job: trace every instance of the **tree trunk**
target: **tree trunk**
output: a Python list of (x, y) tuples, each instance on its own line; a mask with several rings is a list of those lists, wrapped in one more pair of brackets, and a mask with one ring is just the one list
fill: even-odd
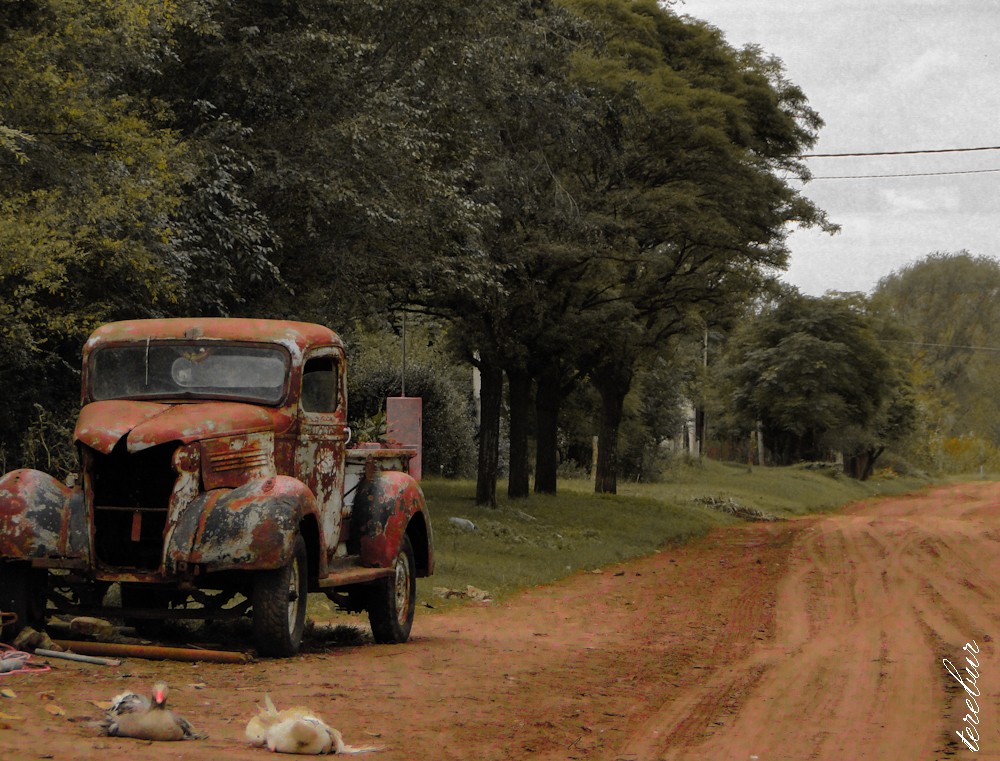
[(530, 481), (529, 454), (529, 415), (531, 396), (531, 378), (528, 372), (521, 368), (508, 368), (506, 372), (508, 381), (510, 414), (510, 429), (508, 498), (522, 499), (529, 497)]
[(885, 450), (885, 447), (878, 447), (870, 449), (866, 468), (861, 479), (863, 481), (868, 479), (871, 475), (874, 469), (875, 463)]
[(846, 474), (861, 481), (866, 481), (871, 475), (876, 461), (884, 451), (884, 447), (873, 447), (850, 456), (844, 455), (844, 470)]
[(557, 494), (558, 449), (557, 442), (559, 411), (562, 398), (561, 376), (558, 366), (544, 370), (537, 379), (535, 411), (536, 423), (536, 451), (534, 492), (541, 494)]
[(707, 425), (706, 427), (707, 417), (704, 407), (699, 406), (695, 410), (695, 435), (697, 450), (694, 454), (699, 458), (705, 455), (707, 449), (706, 445), (707, 435)]
[(624, 407), (624, 400), (629, 390), (632, 379), (632, 365), (612, 364), (598, 367), (592, 375), (592, 381), (601, 395), (601, 416), (598, 438), (598, 451), (595, 481), (595, 493), (617, 494), (618, 450), (618, 434)]
[(486, 362), (480, 362), (481, 383), (479, 444), (476, 495), (476, 505), (492, 507), (496, 507), (496, 484), (499, 460), (499, 439), (503, 381), (503, 372), (499, 366)]

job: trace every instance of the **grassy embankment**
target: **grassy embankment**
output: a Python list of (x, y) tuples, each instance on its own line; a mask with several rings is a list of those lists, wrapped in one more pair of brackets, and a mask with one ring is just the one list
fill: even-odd
[[(498, 507), (493, 509), (474, 506), (474, 482), (425, 479), (423, 486), (432, 518), (436, 553), (435, 575), (418, 581), (419, 601), (436, 609), (447, 608), (464, 599), (458, 596), (442, 599), (441, 587), (460, 592), (471, 586), (498, 599), (524, 587), (553, 581), (580, 570), (588, 570), (655, 552), (665, 546), (694, 539), (714, 527), (743, 522), (730, 511), (755, 511), (781, 519), (837, 509), (847, 503), (872, 497), (913, 491), (929, 485), (927, 479), (874, 477), (865, 483), (850, 479), (831, 468), (752, 468), (709, 461), (676, 468), (661, 484), (619, 484), (617, 496), (595, 495), (590, 481), (560, 481), (558, 496), (531, 495), (527, 500), (507, 501), (504, 482), (498, 485)], [(458, 527), (448, 520), (454, 517), (473, 522), (475, 530)]]

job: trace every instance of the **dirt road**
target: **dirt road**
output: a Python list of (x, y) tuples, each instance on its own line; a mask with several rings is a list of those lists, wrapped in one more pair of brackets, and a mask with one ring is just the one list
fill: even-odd
[[(993, 638), (1000, 629), (1000, 485), (980, 483), (939, 489), (923, 495), (855, 505), (835, 515), (722, 530), (688, 546), (530, 591), (502, 604), (473, 606), (447, 614), (419, 613), (411, 644), (322, 648), (298, 658), (238, 666), (128, 661), (116, 668), (57, 663), (49, 673), (0, 677), (0, 686), (17, 694), (0, 700), (0, 758), (9, 761), (36, 759), (254, 759), (264, 753), (242, 744), (243, 727), (266, 690), (279, 706), (309, 704), (343, 732), (348, 743), (386, 745), (378, 761), (541, 759), (795, 761), (801, 759), (915, 761), (954, 758), (1000, 759), (1000, 662)], [(204, 741), (155, 744), (98, 736), (90, 722), (102, 713), (94, 704), (126, 689), (145, 690), (155, 677), (172, 683), (171, 704), (210, 738)], [(955, 733), (963, 730), (975, 753)]]

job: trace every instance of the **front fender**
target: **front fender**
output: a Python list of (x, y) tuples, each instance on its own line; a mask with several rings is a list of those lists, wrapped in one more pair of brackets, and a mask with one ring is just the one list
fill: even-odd
[[(359, 554), (362, 565), (369, 567), (391, 567), (398, 553), (400, 545), (413, 517), (425, 514), (425, 499), (418, 482), (408, 474), (397, 471), (382, 471), (360, 484), (353, 505), (352, 532), (352, 543)], [(430, 550), (429, 546), (413, 548), (421, 558), (429, 558)], [(425, 530), (421, 534), (421, 541), (425, 535), (429, 540), (429, 532)], [(425, 560), (421, 565), (427, 566), (429, 561)], [(425, 519), (423, 525), (430, 525)]]
[(17, 469), (0, 477), (0, 559), (28, 559), (50, 557), (90, 560), (90, 540), (85, 502), (82, 488), (69, 488), (49, 474), (34, 469)]
[(253, 480), (235, 489), (216, 489), (203, 493), (182, 509), (168, 535), (164, 551), (164, 567), (167, 573), (184, 573), (191, 566), (201, 566), (207, 571), (269, 569), (284, 567), (291, 559), (293, 542), (301, 520), (305, 515), (318, 512), (315, 496), (301, 481), (287, 476)]

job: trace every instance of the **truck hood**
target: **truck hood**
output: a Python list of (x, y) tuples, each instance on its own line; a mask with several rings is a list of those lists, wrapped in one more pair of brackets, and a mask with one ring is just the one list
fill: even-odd
[(123, 400), (107, 400), (88, 404), (81, 411), (74, 434), (76, 440), (102, 453), (109, 454), (123, 437), (127, 437), (127, 447), (130, 452), (137, 452), (170, 441), (189, 443), (202, 439), (244, 433), (273, 430), (273, 421), (267, 411), (257, 406), (230, 402), (200, 402), (196, 404), (168, 404)]

